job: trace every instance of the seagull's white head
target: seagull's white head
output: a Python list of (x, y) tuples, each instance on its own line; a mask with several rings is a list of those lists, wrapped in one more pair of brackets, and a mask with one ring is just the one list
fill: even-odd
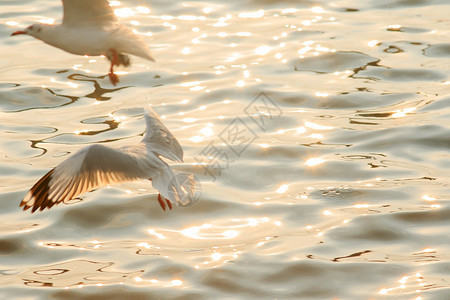
[(40, 23), (36, 23), (27, 27), (25, 30), (21, 30), (13, 32), (11, 35), (12, 36), (23, 34), (26, 34), (34, 37), (38, 39), (42, 39), (43, 33), (44, 35), (46, 31), (47, 33), (47, 29), (52, 26), (52, 25)]

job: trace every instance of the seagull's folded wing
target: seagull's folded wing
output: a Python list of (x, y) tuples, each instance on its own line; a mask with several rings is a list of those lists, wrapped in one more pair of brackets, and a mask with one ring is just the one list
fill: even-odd
[(150, 150), (156, 154), (172, 160), (182, 162), (183, 160), (183, 150), (177, 140), (165, 125), (161, 121), (156, 113), (149, 104), (145, 109), (146, 133), (142, 141), (144, 143), (148, 146)]
[(153, 162), (149, 161), (146, 155), (142, 155), (142, 151), (147, 151), (138, 148), (120, 149), (114, 149), (101, 145), (97, 144), (83, 148), (43, 176), (30, 190), (21, 203), (25, 210), (32, 207), (32, 213), (38, 209), (51, 208), (52, 206), (61, 202), (70, 200), (83, 193), (99, 187), (118, 182), (129, 181), (141, 178), (148, 178), (152, 168), (160, 168)]
[(86, 25), (89, 26), (95, 24), (99, 26), (102, 26), (117, 22), (117, 18), (114, 13), (107, 0), (62, 0), (63, 6), (63, 24), (68, 25), (75, 26), (73, 25), (80, 26)]

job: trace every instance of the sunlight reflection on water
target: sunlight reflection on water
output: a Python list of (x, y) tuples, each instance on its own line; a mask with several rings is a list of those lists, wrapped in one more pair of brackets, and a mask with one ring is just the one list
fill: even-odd
[[(4, 3), (0, 93), (1, 141), (0, 176), (3, 202), (0, 249), (2, 269), (0, 273), (0, 298), (120, 297), (142, 299), (230, 299), (323, 299), (328, 298), (357, 299), (398, 297), (416, 299), (445, 299), (449, 297), (449, 204), (449, 66), (450, 48), (445, 43), (447, 2), (383, 1), (302, 3), (260, 1), (144, 3), (140, 1), (109, 1), (120, 21), (135, 30), (149, 45), (157, 61), (153, 64), (133, 56), (133, 66), (118, 70), (120, 85), (113, 87), (104, 71), (108, 63), (105, 57), (86, 57), (71, 55), (27, 37), (16, 39), (7, 35), (34, 22), (60, 22), (61, 2), (28, 0), (20, 3)], [(118, 147), (141, 140), (144, 130), (143, 109), (150, 102), (184, 148), (184, 163), (172, 164), (176, 170), (195, 174), (202, 182), (200, 201), (189, 208), (178, 207), (166, 214), (157, 207), (156, 192), (146, 181), (130, 182), (95, 191), (48, 211), (31, 215), (18, 209), (22, 196), (39, 177), (81, 147), (95, 142)]]

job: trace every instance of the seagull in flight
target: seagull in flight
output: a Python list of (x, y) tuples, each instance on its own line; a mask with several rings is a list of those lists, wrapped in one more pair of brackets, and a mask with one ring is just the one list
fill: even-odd
[(12, 33), (11, 36), (26, 34), (67, 52), (78, 55), (96, 56), (103, 55), (107, 57), (111, 62), (109, 76), (111, 83), (115, 86), (119, 81), (118, 76), (114, 73), (113, 66), (130, 66), (130, 60), (128, 53), (154, 62), (155, 61), (146, 45), (139, 36), (134, 33), (130, 28), (118, 23), (118, 20), (107, 0), (62, 0), (63, 6), (63, 19), (61, 24), (56, 24), (52, 25), (48, 24), (38, 23), (31, 25), (24, 30), (19, 30)]
[(25, 210), (31, 209), (32, 213), (39, 209), (41, 211), (46, 208), (50, 208), (57, 204), (71, 200), (84, 193), (94, 189), (115, 183), (130, 181), (140, 179), (148, 179), (152, 181), (153, 187), (159, 191), (158, 202), (164, 211), (167, 205), (172, 210), (172, 204), (186, 206), (194, 203), (194, 195), (196, 183), (193, 174), (183, 173), (176, 173), (161, 157), (180, 162), (183, 162), (183, 151), (177, 140), (162, 122), (152, 107), (148, 105), (145, 109), (146, 132), (141, 142), (137, 144), (114, 148), (108, 147), (101, 144), (94, 144), (81, 149), (76, 152), (47, 173), (33, 186), (25, 196), (20, 205)]

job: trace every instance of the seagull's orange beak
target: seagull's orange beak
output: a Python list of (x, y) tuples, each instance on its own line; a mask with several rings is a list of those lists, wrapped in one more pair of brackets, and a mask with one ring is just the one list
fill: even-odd
[(26, 31), (18, 30), (20, 31), (16, 31), (11, 34), (11, 36), (13, 36), (23, 34), (27, 34), (27, 32)]

